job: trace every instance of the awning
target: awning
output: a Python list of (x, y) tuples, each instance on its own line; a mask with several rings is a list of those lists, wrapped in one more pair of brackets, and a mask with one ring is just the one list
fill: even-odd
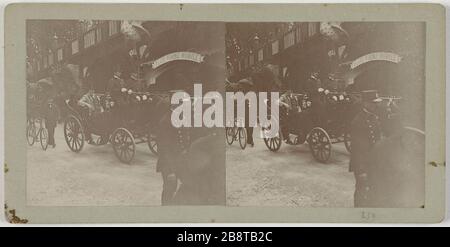
[(396, 64), (400, 63), (403, 58), (399, 55), (394, 53), (388, 52), (372, 52), (374, 53), (369, 53), (358, 58), (352, 61), (343, 62), (339, 66), (340, 71), (339, 73), (341, 78), (348, 84), (353, 84), (353, 80), (358, 76), (365, 71), (366, 71), (373, 66), (364, 66), (367, 65), (372, 64), (376, 64), (372, 62), (386, 62)]
[(356, 59), (350, 64), (350, 69), (354, 69), (364, 64), (375, 61), (385, 61), (395, 63), (399, 63), (402, 59), (402, 57), (397, 54), (389, 52), (373, 52), (375, 53), (370, 53), (360, 57)]
[(155, 69), (167, 63), (174, 61), (181, 61), (179, 60), (185, 61), (189, 61), (193, 62), (200, 63), (204, 61), (204, 56), (198, 53), (186, 51), (181, 51), (179, 52), (174, 52), (161, 57), (155, 60), (151, 63), (153, 69)]

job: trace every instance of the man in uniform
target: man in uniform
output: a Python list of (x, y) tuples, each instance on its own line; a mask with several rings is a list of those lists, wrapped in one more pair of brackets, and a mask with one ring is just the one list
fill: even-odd
[(351, 123), (351, 130), (350, 132), (352, 144), (352, 149), (349, 167), (350, 172), (353, 172), (355, 177), (354, 207), (364, 207), (367, 200), (368, 187), (367, 182), (367, 176), (368, 162), (367, 158), (370, 151), (372, 149), (376, 142), (380, 140), (381, 136), (380, 120), (377, 114), (378, 104), (382, 101), (378, 96), (377, 91), (373, 90), (370, 90), (361, 92), (363, 106), (360, 112), (356, 116)]

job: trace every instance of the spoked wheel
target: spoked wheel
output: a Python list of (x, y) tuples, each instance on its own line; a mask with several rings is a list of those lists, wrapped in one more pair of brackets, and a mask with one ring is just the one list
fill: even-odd
[(245, 149), (247, 144), (247, 133), (245, 128), (241, 127), (239, 129), (238, 127), (238, 132), (239, 142), (241, 149)]
[(277, 135), (273, 137), (265, 137), (269, 135), (267, 134), (266, 133), (271, 129), (269, 128), (263, 128), (263, 133), (264, 135), (263, 139), (265, 143), (269, 150), (275, 152), (279, 150), (281, 146), (282, 142), (282, 135), (280, 130)]
[(64, 134), (66, 142), (68, 146), (72, 151), (77, 153), (81, 151), (84, 145), (84, 134), (83, 129), (81, 123), (78, 118), (72, 115), (71, 115), (65, 120), (64, 127)]
[(36, 127), (32, 122), (28, 122), (26, 130), (27, 141), (30, 146), (32, 146), (34, 144), (36, 135)]
[(347, 129), (347, 131), (345, 131), (344, 136), (344, 143), (346, 148), (349, 153), (351, 153), (351, 138), (350, 133)]
[(226, 136), (226, 140), (228, 145), (232, 145), (234, 141), (235, 137), (235, 127), (227, 127), (225, 128)]
[(147, 143), (150, 150), (154, 155), (158, 155), (157, 143), (156, 139), (156, 135), (155, 135), (151, 133), (149, 133), (147, 137)]
[[(262, 127), (262, 129), (263, 139), (266, 146), (270, 151), (275, 152), (279, 150), (282, 144), (283, 137), (282, 135), (280, 123), (278, 120), (276, 124), (280, 127), (278, 133), (273, 136), (270, 134), (272, 126), (270, 125), (266, 127)], [(273, 118), (273, 117), (274, 116), (270, 117)]]
[(40, 142), (41, 146), (44, 151), (47, 149), (48, 145), (48, 130), (45, 128), (41, 128), (39, 131)]
[(313, 156), (316, 160), (322, 163), (326, 163), (329, 159), (331, 154), (331, 141), (329, 136), (325, 130), (319, 127), (317, 127), (312, 129), (309, 135), (308, 143)]
[(134, 157), (136, 149), (135, 142), (133, 135), (126, 129), (124, 128), (117, 128), (112, 135), (112, 143), (115, 154), (118, 159), (122, 162), (128, 164), (131, 162)]

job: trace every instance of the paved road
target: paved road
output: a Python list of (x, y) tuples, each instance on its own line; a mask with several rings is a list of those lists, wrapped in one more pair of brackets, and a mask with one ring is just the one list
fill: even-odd
[(162, 180), (159, 173), (156, 173), (156, 156), (152, 155), (146, 144), (137, 145), (137, 150), (134, 161), (129, 165), (120, 163), (115, 156), (111, 145), (95, 146), (86, 144), (80, 153), (72, 153), (65, 142), (61, 125), (56, 128), (56, 141), (57, 145), (55, 149), (49, 147), (47, 151), (43, 151), (37, 143), (28, 148), (27, 156), (28, 160), (27, 172), (28, 203), (32, 205), (100, 205), (104, 206), (111, 205), (160, 205), (160, 195), (162, 187)]
[[(38, 144), (28, 148), (27, 156), (28, 162), (27, 198), (30, 205), (67, 205), (78, 206), (91, 205), (104, 206), (127, 205), (160, 205), (160, 194), (162, 187), (162, 179), (155, 169), (157, 158), (150, 153), (146, 144), (138, 144), (135, 158), (131, 165), (122, 164), (117, 160), (110, 145), (98, 146), (86, 145), (80, 153), (71, 153), (64, 140), (61, 124), (56, 130), (56, 148), (43, 151)], [(354, 181), (352, 175), (347, 172), (349, 157), (343, 145), (335, 145), (330, 164), (325, 165), (316, 162), (312, 157), (306, 145), (292, 146), (284, 144), (277, 153), (269, 152), (261, 139), (255, 139), (256, 146), (242, 151), (236, 143), (227, 147), (227, 204), (234, 206), (256, 206), (260, 205), (271, 206), (277, 205), (309, 207), (352, 207)]]
[[(267, 149), (262, 139), (256, 138), (254, 147), (241, 150), (237, 142), (227, 148), (227, 204), (235, 206), (289, 206), (312, 207), (353, 207), (354, 178), (348, 171), (348, 164), (349, 156), (343, 144), (333, 145), (333, 149), (329, 164), (322, 164), (315, 161), (311, 154), (307, 145), (290, 146), (284, 143), (278, 152), (274, 153)], [(254, 136), (258, 134), (255, 129)]]

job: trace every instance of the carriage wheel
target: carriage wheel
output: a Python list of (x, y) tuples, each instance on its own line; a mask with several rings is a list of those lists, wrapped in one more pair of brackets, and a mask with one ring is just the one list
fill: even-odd
[(324, 129), (317, 127), (312, 129), (309, 135), (308, 143), (313, 156), (316, 160), (322, 163), (326, 163), (329, 159), (331, 154), (331, 141), (328, 134), (327, 133)]
[(132, 160), (134, 158), (135, 152), (135, 141), (133, 136), (127, 129), (123, 128), (117, 128), (112, 135), (112, 143), (115, 154), (120, 161), (124, 163), (129, 164)]
[(36, 135), (36, 127), (33, 123), (29, 122), (28, 122), (26, 130), (27, 137), (27, 141), (30, 146), (32, 146), (34, 144)]
[(238, 129), (239, 141), (239, 142), (241, 149), (245, 149), (247, 144), (247, 133), (245, 128), (241, 127)]
[(346, 148), (349, 153), (351, 153), (351, 138), (350, 133), (349, 131), (345, 131), (344, 136), (344, 143)]
[(265, 132), (266, 132), (270, 129), (263, 128), (264, 138), (263, 139), (265, 143), (269, 150), (275, 152), (279, 150), (281, 146), (282, 142), (282, 135), (280, 130), (278, 134), (278, 135), (274, 137), (270, 138), (266, 138), (265, 136), (266, 136)]
[(156, 137), (154, 134), (150, 133), (149, 133), (147, 137), (147, 143), (150, 150), (154, 155), (158, 155), (158, 153)]
[(84, 145), (84, 134), (82, 126), (80, 120), (77, 120), (79, 119), (72, 115), (65, 120), (64, 127), (64, 134), (66, 142), (68, 146), (72, 151), (77, 153), (81, 151)]
[(40, 142), (41, 146), (44, 151), (47, 149), (48, 145), (48, 130), (45, 128), (41, 128), (39, 131)]
[(226, 131), (225, 129), (226, 135), (226, 140), (228, 145), (232, 145), (233, 141), (234, 143), (235, 135), (235, 127), (226, 127)]

